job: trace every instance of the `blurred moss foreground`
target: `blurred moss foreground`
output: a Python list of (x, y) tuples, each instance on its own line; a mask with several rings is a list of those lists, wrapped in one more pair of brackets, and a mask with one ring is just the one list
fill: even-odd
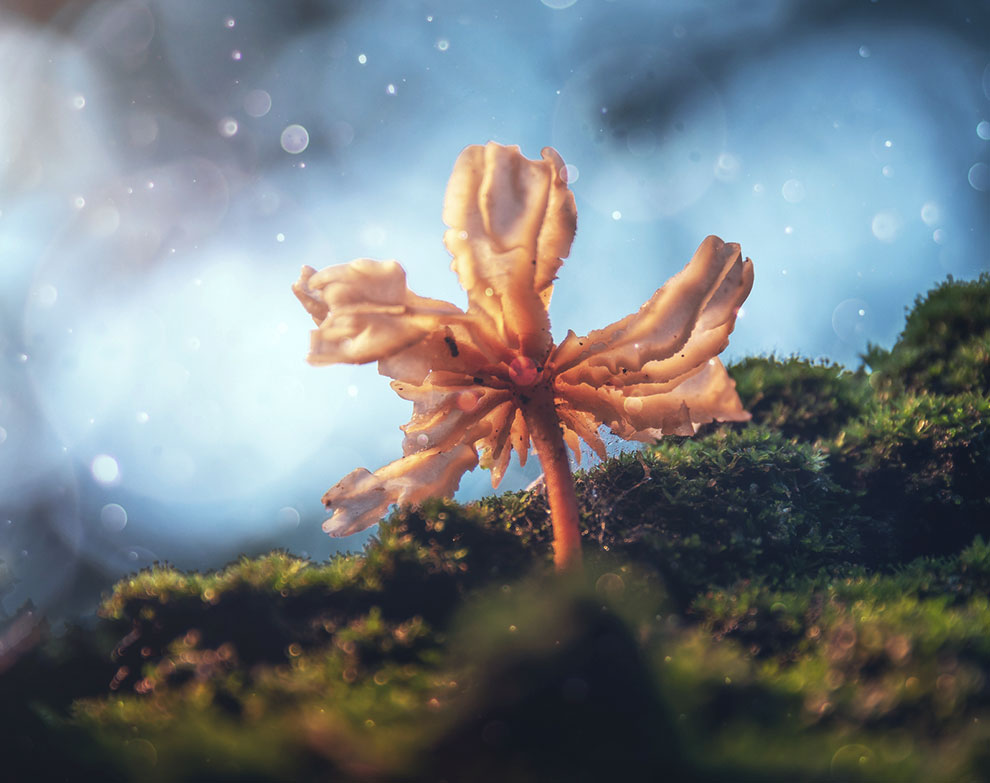
[(753, 358), (730, 368), (754, 421), (745, 427), (723, 427), (613, 459), (578, 475), (588, 566), (584, 578), (565, 581), (551, 574), (545, 501), (539, 492), (502, 494), (467, 507), (439, 501), (393, 514), (364, 552), (317, 565), (278, 551), (202, 575), (160, 566), (123, 580), (103, 602), (100, 621), (51, 639), (27, 608), (6, 624), (0, 656), (1, 780), (252, 781), (990, 781), (990, 350), (990, 277), (973, 283), (944, 283), (917, 303), (892, 351), (871, 348), (858, 371), (797, 359)]

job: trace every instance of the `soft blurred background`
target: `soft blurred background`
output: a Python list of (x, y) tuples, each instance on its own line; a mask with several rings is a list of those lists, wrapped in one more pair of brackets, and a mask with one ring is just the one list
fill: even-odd
[[(311, 368), (304, 361), (311, 322), (288, 289), (303, 263), (319, 267), (365, 257), (400, 259), (416, 292), (465, 304), (441, 241), (440, 209), (447, 176), (462, 146), (491, 140), (520, 146), (529, 158), (553, 144), (571, 167), (580, 230), (550, 306), (555, 335), (598, 328), (634, 310), (685, 261), (709, 232), (740, 243), (756, 263), (757, 280), (725, 357), (759, 354), (826, 356), (855, 368), (868, 341), (890, 346), (901, 327), (905, 306), (947, 274), (969, 279), (990, 268), (990, 7), (986, 2), (872, 0), (452, 0), (365, 2), (306, 0), (134, 0), (118, 1), (6, 0), (0, 3), (0, 603), (0, 622), (28, 601), (53, 618), (88, 611), (112, 580), (158, 559), (186, 568), (218, 567), (240, 554), (280, 547), (317, 559), (361, 546), (367, 535), (336, 541), (321, 533), (321, 493), (357, 465), (375, 469), (397, 457), (409, 408), (370, 367)], [(484, 470), (463, 480), (458, 497), (466, 501), (492, 491)], [(501, 489), (520, 489), (539, 473), (534, 464), (510, 471)]]

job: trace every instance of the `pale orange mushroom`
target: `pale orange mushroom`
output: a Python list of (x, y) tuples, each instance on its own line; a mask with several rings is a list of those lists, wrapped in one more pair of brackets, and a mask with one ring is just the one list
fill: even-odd
[(747, 420), (733, 382), (716, 356), (726, 347), (740, 306), (753, 286), (753, 264), (741, 256), (739, 246), (707, 236), (685, 268), (669, 280), (636, 313), (581, 338), (572, 333), (554, 346), (547, 310), (556, 273), (569, 252), (576, 228), (576, 209), (558, 152), (545, 147), (540, 160), (525, 159), (518, 149), (493, 143), (465, 148), (455, 164), (444, 201), (445, 243), (453, 257), (452, 266), (469, 298), (466, 312), (447, 302), (420, 297), (407, 289), (404, 270), (397, 262), (362, 259), (321, 271), (305, 266), (293, 290), (316, 322), (308, 360), (314, 364), (379, 362), (379, 373), (393, 378), (392, 389), (414, 403), (413, 417), (404, 427), (403, 457), (374, 472), (359, 467), (326, 492), (322, 500), (334, 514), (322, 526), (331, 536), (349, 535), (379, 522), (391, 504), (416, 504), (432, 496), (452, 496), (463, 474), (480, 463), (491, 470), (493, 488), (501, 481), (513, 450), (524, 465), (532, 442), (543, 468), (554, 533), (556, 565), (562, 569), (581, 563), (578, 512), (565, 442), (579, 460), (582, 439), (603, 459), (606, 453), (597, 429), (603, 424), (622, 438), (651, 442), (668, 434), (691, 435), (702, 422)]

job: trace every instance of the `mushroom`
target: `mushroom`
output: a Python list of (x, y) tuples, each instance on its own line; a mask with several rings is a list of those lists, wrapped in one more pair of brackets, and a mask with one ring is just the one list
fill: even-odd
[(455, 164), (444, 200), (445, 243), (469, 304), (465, 311), (448, 302), (420, 297), (407, 288), (404, 269), (395, 261), (358, 260), (318, 271), (306, 266), (292, 289), (316, 323), (308, 359), (313, 364), (376, 362), (398, 395), (413, 402), (413, 417), (404, 427), (403, 457), (373, 472), (359, 467), (326, 492), (322, 502), (334, 513), (322, 526), (331, 536), (351, 535), (379, 521), (392, 503), (416, 504), (431, 496), (452, 496), (463, 474), (480, 463), (491, 470), (493, 488), (501, 482), (513, 450), (524, 465), (532, 442), (543, 469), (554, 535), (555, 565), (562, 570), (581, 564), (579, 516), (565, 443), (579, 461), (581, 440), (603, 459), (607, 455), (598, 431), (602, 424), (622, 438), (651, 442), (665, 435), (692, 435), (701, 423), (750, 419), (717, 355), (726, 348), (739, 308), (753, 286), (753, 264), (741, 256), (739, 246), (709, 235), (690, 261), (635, 313), (581, 338), (570, 331), (559, 345), (553, 343), (547, 310), (557, 272), (569, 252), (576, 229), (576, 207), (557, 151), (545, 147), (540, 160), (525, 159), (518, 147), (491, 143), (464, 148)]

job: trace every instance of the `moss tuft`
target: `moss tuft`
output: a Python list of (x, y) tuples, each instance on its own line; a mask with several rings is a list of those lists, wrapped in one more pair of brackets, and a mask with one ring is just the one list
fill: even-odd
[(838, 482), (852, 490), (864, 512), (877, 522), (892, 546), (892, 557), (903, 562), (918, 556), (955, 552), (970, 542), (977, 533), (990, 534), (990, 494), (986, 477), (990, 474), (990, 399), (980, 394), (971, 393), (952, 396), (921, 395), (898, 398), (893, 403), (877, 405), (870, 416), (851, 425), (845, 434), (832, 445), (833, 474)]
[(905, 392), (910, 393), (957, 394), (990, 389), (990, 274), (984, 273), (975, 281), (956, 281), (950, 277), (922, 297), (918, 297), (907, 316), (905, 328), (890, 351), (871, 344), (862, 358), (873, 370), (871, 381), (877, 389), (894, 394)]
[(862, 415), (871, 395), (865, 372), (859, 371), (854, 373), (826, 360), (815, 362), (797, 357), (779, 360), (772, 356), (766, 358), (748, 358), (727, 368), (735, 382), (744, 407), (752, 414), (754, 423), (776, 430), (786, 437), (810, 442), (836, 437), (850, 421)]

